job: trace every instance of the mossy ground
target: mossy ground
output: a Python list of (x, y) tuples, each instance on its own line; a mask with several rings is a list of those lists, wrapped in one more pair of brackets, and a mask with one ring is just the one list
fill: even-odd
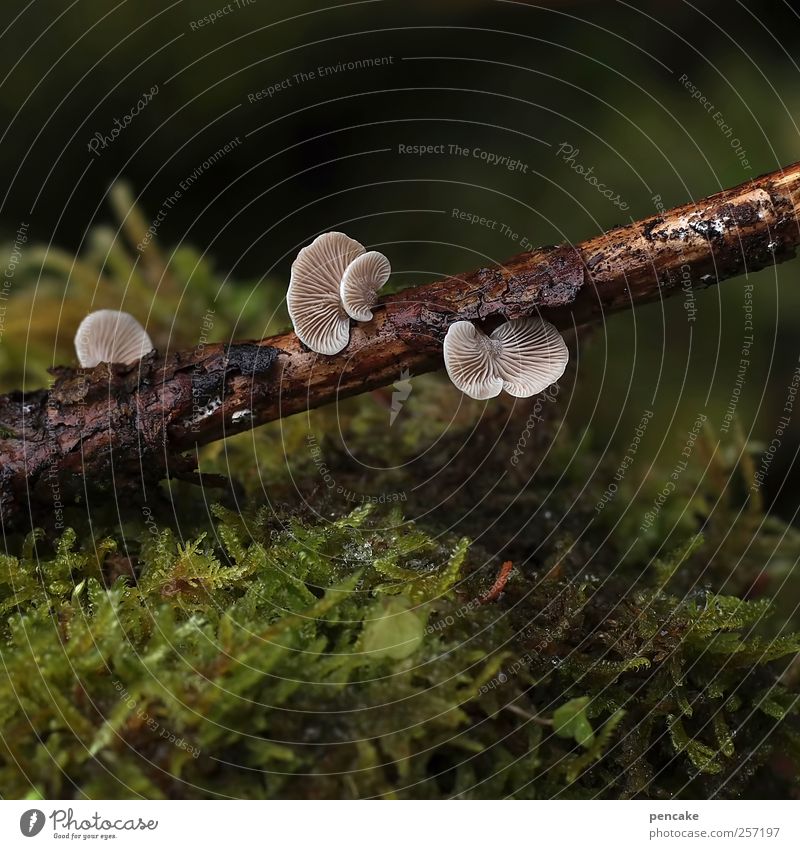
[[(202, 451), (201, 468), (230, 476), (231, 492), (165, 484), (136, 503), (75, 506), (69, 513), (70, 530), (9, 537), (0, 564), (0, 792), (5, 797), (518, 797), (785, 797), (796, 793), (800, 732), (797, 709), (800, 639), (791, 632), (799, 585), (793, 568), (800, 550), (798, 533), (765, 514), (749, 486), (752, 470), (746, 446), (705, 432), (659, 518), (642, 531), (642, 515), (660, 490), (664, 476), (628, 474), (604, 509), (597, 510), (620, 459), (562, 421), (559, 399), (453, 405), (440, 376), (417, 378), (393, 427), (387, 427), (390, 391), (270, 425)], [(205, 311), (216, 302), (216, 337), (264, 333), (264, 299), (279, 303), (281, 286), (262, 285), (256, 311), (243, 285), (215, 302), (218, 278), (184, 248), (178, 260), (148, 259), (171, 283), (157, 299), (161, 311), (176, 310), (187, 288), (194, 296), (170, 346), (194, 344)], [(102, 306), (118, 306), (132, 266), (115, 239), (106, 252), (79, 261), (87, 293), (101, 279)], [(28, 347), (26, 380), (42, 380), (55, 329), (35, 325), (50, 347)], [(42, 283), (56, 297), (66, 272), (51, 258), (26, 255), (50, 270)], [(21, 377), (22, 353), (4, 348), (9, 382)], [(502, 593), (489, 593), (503, 562), (513, 564)], [(509, 462), (526, 431), (524, 450), (517, 464)]]

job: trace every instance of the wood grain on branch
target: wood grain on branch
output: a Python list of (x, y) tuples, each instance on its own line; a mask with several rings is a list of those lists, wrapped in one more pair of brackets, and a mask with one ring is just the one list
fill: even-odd
[(471, 320), (491, 326), (503, 320), (539, 313), (563, 330), (601, 320), (606, 314), (674, 295), (688, 286), (699, 288), (791, 258), (800, 242), (800, 163), (718, 194), (605, 233), (575, 246), (546, 247), (514, 256), (497, 267), (483, 268), (381, 298), (371, 322), (352, 326), (349, 346), (336, 357), (321, 356), (308, 351), (293, 333), (233, 345), (210, 345), (161, 357), (154, 353), (132, 367), (101, 365), (91, 370), (56, 369), (50, 389), (0, 396), (0, 516), (4, 530), (48, 510), (58, 526), (62, 507), (96, 490), (121, 493), (149, 486), (167, 476), (190, 476), (194, 465), (186, 450), (284, 416), (393, 383), (405, 369), (413, 376), (442, 367), (442, 339), (453, 320)]

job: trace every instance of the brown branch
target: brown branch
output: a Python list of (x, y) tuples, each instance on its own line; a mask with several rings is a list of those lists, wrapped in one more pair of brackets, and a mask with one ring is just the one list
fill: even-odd
[(189, 449), (284, 416), (393, 383), (404, 369), (415, 375), (442, 367), (442, 340), (451, 322), (464, 319), (491, 325), (502, 320), (539, 313), (563, 329), (600, 320), (605, 314), (673, 295), (688, 283), (696, 289), (791, 258), (799, 242), (800, 163), (711, 197), (611, 231), (576, 246), (547, 247), (517, 255), (497, 267), (481, 269), (381, 298), (372, 322), (352, 327), (350, 343), (342, 354), (329, 358), (308, 352), (293, 333), (229, 346), (215, 345), (162, 357), (152, 355), (133, 367), (101, 366), (91, 370), (56, 369), (52, 389), (0, 397), (0, 514), (5, 530), (32, 511), (49, 510), (59, 525), (59, 506), (81, 498), (85, 491), (121, 492), (141, 489), (165, 477), (190, 475), (194, 464), (182, 454)]

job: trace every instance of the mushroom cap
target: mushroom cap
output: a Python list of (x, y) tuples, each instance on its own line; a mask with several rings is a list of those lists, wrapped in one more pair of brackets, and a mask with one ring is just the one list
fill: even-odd
[(493, 360), (490, 352), (491, 340), (478, 328), (469, 321), (456, 321), (449, 327), (444, 342), (444, 359), (447, 373), (454, 384), (465, 394), (477, 400), (484, 400), (498, 396), (503, 387), (503, 380), (495, 372)]
[(494, 359), (496, 372), (503, 379), (503, 390), (515, 397), (530, 397), (543, 391), (563, 375), (569, 359), (569, 352), (563, 337), (551, 323), (537, 317), (512, 320), (502, 325), (491, 334), (491, 339), (500, 344)]
[(488, 336), (470, 322), (461, 321), (451, 324), (444, 341), (444, 359), (447, 372), (454, 384), (469, 397), (482, 400), (497, 396), (502, 389), (515, 397), (530, 397), (542, 391), (563, 375), (569, 358), (569, 353), (563, 338), (554, 326), (540, 318), (523, 318), (506, 322)]
[(312, 243), (301, 250), (292, 265), (290, 281), (287, 294), (287, 306), (294, 330), (299, 339), (309, 348), (319, 354), (332, 355), (338, 353), (347, 346), (349, 339), (349, 317), (341, 305), (340, 284), (347, 267), (366, 250), (364, 246), (340, 232), (328, 232), (317, 237)]
[(105, 309), (93, 312), (85, 317), (77, 330), (74, 342), (80, 366), (86, 368), (94, 367), (102, 362), (132, 364), (139, 360), (154, 349), (152, 342), (143, 327), (133, 316), (125, 312)]
[(389, 260), (378, 251), (369, 251), (354, 259), (348, 266), (341, 280), (340, 293), (342, 305), (349, 316), (357, 321), (369, 321), (374, 317), (371, 308), (374, 305), (377, 293), (387, 282), (391, 274), (391, 266)]

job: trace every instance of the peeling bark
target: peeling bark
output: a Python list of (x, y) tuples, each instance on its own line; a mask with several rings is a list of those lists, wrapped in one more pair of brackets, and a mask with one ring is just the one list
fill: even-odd
[(504, 320), (540, 313), (563, 330), (601, 320), (606, 314), (677, 294), (685, 284), (699, 289), (743, 273), (752, 272), (790, 258), (799, 244), (800, 163), (711, 197), (605, 233), (576, 246), (545, 247), (515, 256), (496, 267), (484, 268), (383, 297), (375, 307), (373, 321), (352, 327), (349, 347), (330, 358), (312, 353), (292, 333), (229, 346), (215, 345), (162, 357), (154, 353), (132, 367), (102, 365), (90, 370), (55, 369), (53, 387), (24, 395), (18, 392), (0, 397), (0, 519), (5, 530), (43, 509), (58, 518), (60, 506), (80, 500), (89, 491), (124, 493), (144, 488), (168, 476), (191, 476), (193, 464), (184, 451), (281, 417), (393, 383), (404, 369), (416, 375), (442, 367), (442, 341), (452, 321), (473, 320), (489, 328)]

